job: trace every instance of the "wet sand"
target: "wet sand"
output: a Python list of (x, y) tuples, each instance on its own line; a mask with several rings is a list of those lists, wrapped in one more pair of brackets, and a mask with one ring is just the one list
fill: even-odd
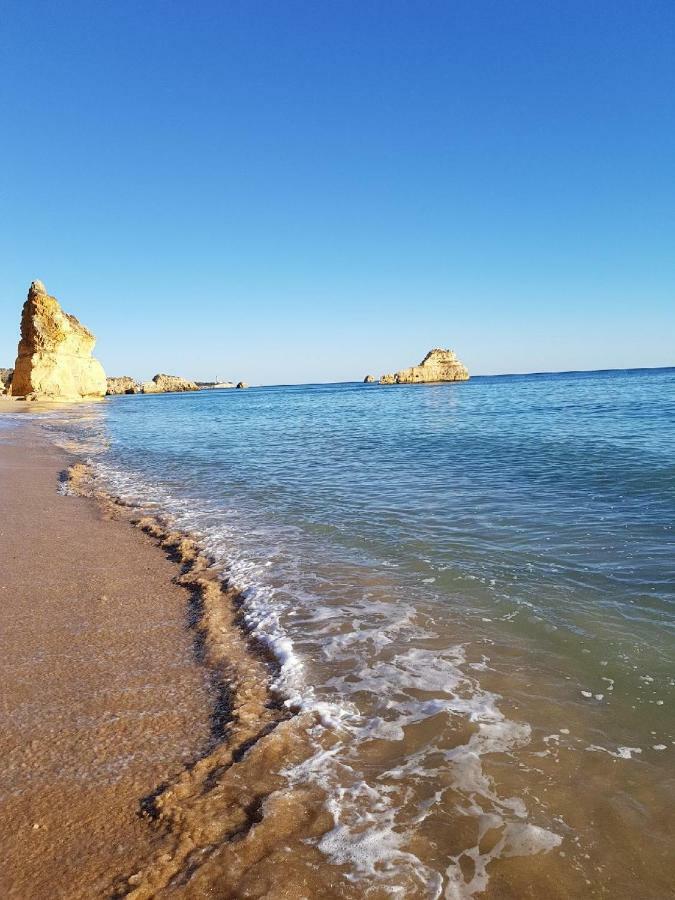
[(57, 493), (59, 474), (72, 460), (49, 444), (33, 424), (22, 424), (0, 431), (1, 560), (0, 579), (0, 612), (2, 700), (0, 738), (0, 851), (3, 859), (0, 895), (13, 898), (89, 898), (112, 895), (116, 881), (136, 871), (161, 843), (162, 831), (141, 815), (141, 802), (205, 752), (211, 739), (212, 702), (204, 669), (195, 658), (194, 637), (188, 626), (188, 590), (174, 583), (176, 567), (151, 537), (107, 516), (93, 501)]
[(54, 445), (38, 425), (28, 422), (0, 431), (0, 494), (3, 503), (0, 625), (3, 641), (0, 675), (4, 685), (0, 752), (5, 763), (0, 778), (0, 851), (4, 859), (0, 896), (24, 900), (97, 898), (214, 897), (350, 898), (360, 895), (343, 878), (343, 867), (330, 865), (312, 842), (332, 825), (321, 790), (288, 782), (281, 770), (304, 760), (311, 752), (307, 734), (315, 722), (312, 715), (293, 716), (269, 691), (273, 662), (249, 639), (238, 614), (238, 593), (201, 552), (192, 538), (120, 504), (98, 489), (86, 466)]

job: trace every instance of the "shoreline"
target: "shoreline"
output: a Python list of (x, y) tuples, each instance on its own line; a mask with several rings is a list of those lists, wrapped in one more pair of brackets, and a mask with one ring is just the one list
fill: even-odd
[[(201, 682), (201, 693), (191, 684), (189, 696), (201, 700), (190, 724), (173, 734), (180, 760), (158, 772), (146, 766), (134, 783), (145, 777), (143, 788), (122, 798), (123, 811), (115, 817), (101, 803), (93, 815), (78, 808), (77, 797), (71, 799), (71, 831), (93, 827), (100, 835), (116, 827), (122, 832), (124, 855), (119, 859), (105, 850), (112, 838), (85, 850), (89, 868), (59, 840), (57, 824), (43, 830), (57, 845), (38, 851), (52, 860), (38, 875), (32, 855), (0, 828), (0, 844), (9, 858), (7, 897), (132, 897), (136, 900), (177, 892), (182, 896), (204, 897), (215, 887), (234, 896), (247, 885), (271, 889), (277, 868), (294, 856), (298, 871), (286, 875), (299, 891), (318, 891), (324, 896), (353, 896), (338, 867), (329, 865), (316, 847), (305, 844), (308, 837), (318, 837), (333, 826), (318, 787), (291, 785), (282, 771), (302, 763), (312, 752), (307, 734), (316, 720), (312, 713), (292, 712), (270, 690), (276, 660), (248, 635), (240, 611), (240, 594), (191, 536), (172, 529), (165, 520), (145, 515), (100, 488), (90, 468), (72, 452), (58, 449), (34, 424), (14, 421), (0, 447), (0, 479), (7, 481), (8, 458), (20, 454), (23, 467), (32, 473), (37, 454), (48, 459), (38, 490), (40, 506), (60, 506), (61, 517), (72, 517), (72, 502), (87, 516), (86, 543), (106, 555), (100, 570), (108, 575), (118, 566), (100, 542), (96, 524), (123, 537), (126, 553), (134, 545), (146, 571), (137, 573), (141, 582), (153, 575), (153, 563), (160, 562), (162, 591), (170, 594), (183, 623), (182, 633), (168, 637), (190, 654), (191, 676)], [(50, 786), (38, 763), (34, 770), (45, 782), (45, 790), (31, 799), (31, 818), (60, 791), (58, 784)], [(65, 680), (76, 695), (90, 690), (87, 671)], [(44, 530), (40, 516), (32, 515), (25, 526), (32, 535)], [(150, 627), (165, 627), (165, 622), (152, 622), (154, 609), (148, 608), (142, 615)], [(28, 588), (33, 571), (20, 562), (20, 578)], [(97, 715), (119, 715), (112, 704), (97, 709)], [(148, 738), (145, 725), (134, 738), (140, 744)], [(12, 481), (15, 494), (21, 495), (24, 479)], [(70, 555), (74, 547), (61, 544), (55, 552)], [(123, 608), (111, 610), (113, 619), (125, 618)], [(22, 809), (12, 810), (11, 820), (21, 820)], [(64, 740), (69, 740), (68, 723), (61, 723)], [(58, 653), (68, 653), (68, 645), (59, 644)], [(10, 654), (5, 664), (10, 668), (16, 661)], [(92, 572), (81, 572), (86, 585)], [(164, 674), (175, 683), (175, 671)], [(41, 567), (51, 562), (41, 556)], [(163, 729), (157, 737), (168, 740)], [(64, 767), (72, 761), (64, 754)]]
[[(143, 811), (150, 820), (159, 821), (168, 831), (164, 846), (137, 871), (128, 876), (125, 895), (135, 898), (153, 897), (175, 880), (192, 879), (198, 856), (214, 854), (216, 844), (224, 851), (230, 841), (238, 841), (262, 820), (261, 802), (285, 783), (267, 771), (277, 728), (293, 733), (281, 737), (284, 759), (291, 744), (301, 745), (303, 739), (294, 727), (294, 714), (269, 690), (277, 660), (247, 632), (239, 611), (242, 599), (238, 589), (228, 584), (227, 577), (200, 546), (195, 536), (174, 529), (164, 517), (145, 514), (98, 486), (95, 474), (85, 463), (77, 462), (68, 470), (67, 490), (93, 501), (103, 509), (111, 508), (131, 526), (149, 536), (179, 570), (173, 580), (188, 591), (189, 616), (198, 662), (207, 674), (213, 696), (213, 738), (207, 752), (144, 802)], [(229, 779), (234, 782), (225, 803), (210, 796), (216, 778), (219, 796)], [(299, 745), (287, 761), (301, 753)], [(234, 779), (224, 774), (234, 767)], [(211, 882), (207, 874), (197, 880)], [(216, 878), (222, 890), (224, 878)]]

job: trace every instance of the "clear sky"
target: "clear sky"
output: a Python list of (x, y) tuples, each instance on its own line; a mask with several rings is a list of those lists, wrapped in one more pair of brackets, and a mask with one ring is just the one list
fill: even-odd
[(99, 336), (97, 353), (109, 374), (148, 377), (160, 370), (205, 379), (216, 375), (258, 383), (352, 380), (414, 364), (433, 346), (453, 347), (474, 373), (675, 365), (675, 3), (671, 0), (408, 0), (273, 0), (57, 2), (3, 0), (0, 26), (0, 365), (13, 365), (21, 304), (31, 279), (37, 278)]

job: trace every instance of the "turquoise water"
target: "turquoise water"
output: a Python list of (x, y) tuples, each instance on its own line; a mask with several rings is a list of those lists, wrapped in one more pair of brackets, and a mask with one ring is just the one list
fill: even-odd
[[(475, 378), (462, 384), (395, 386), (348, 384), (254, 388), (185, 394), (113, 398), (90, 413), (58, 424), (85, 445), (101, 476), (116, 493), (147, 508), (171, 514), (178, 526), (196, 533), (245, 594), (248, 627), (277, 654), (272, 688), (292, 709), (317, 709), (324, 727), (341, 737), (341, 751), (327, 760), (321, 753), (295, 778), (314, 779), (326, 790), (336, 826), (320, 843), (325, 855), (368, 883), (413, 884), (409, 896), (475, 896), (486, 887), (499, 852), (422, 840), (450, 815), (491, 816), (508, 835), (506, 857), (547, 853), (572, 884), (590, 884), (589, 867), (621, 868), (622, 838), (651, 828), (654, 859), (663, 859), (663, 810), (650, 806), (655, 792), (671, 799), (675, 734), (673, 710), (675, 671), (675, 369)], [(564, 779), (588, 777), (588, 798), (614, 791), (622, 813), (597, 844), (597, 811), (570, 797)], [(661, 883), (641, 874), (641, 896), (663, 896)], [(635, 896), (635, 880), (624, 893), (616, 885), (611, 896)], [(463, 726), (473, 735), (457, 744)]]

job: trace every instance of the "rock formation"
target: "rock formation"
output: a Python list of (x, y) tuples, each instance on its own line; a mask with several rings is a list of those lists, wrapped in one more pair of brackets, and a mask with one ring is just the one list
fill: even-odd
[(121, 376), (117, 377), (107, 377), (107, 395), (115, 395), (140, 393), (140, 385), (133, 379), (129, 376)]
[(140, 383), (128, 376), (112, 377), (107, 379), (107, 395), (134, 394), (140, 393), (151, 394), (199, 390), (199, 385), (181, 377), (163, 374), (156, 374), (152, 380)]
[(249, 387), (248, 383), (246, 383), (242, 381), (240, 381), (236, 386), (237, 389), (244, 389)]
[(364, 381), (365, 384), (374, 383), (375, 381), (375, 376), (369, 374), (365, 376)]
[(9, 368), (0, 368), (0, 395), (4, 394), (6, 391), (8, 392), (11, 385), (12, 378), (14, 369)]
[(106, 378), (102, 365), (92, 357), (96, 337), (73, 316), (64, 312), (55, 298), (47, 294), (45, 287), (40, 281), (34, 281), (31, 285), (22, 313), (20, 342), (11, 387), (11, 396), (48, 400), (76, 400), (103, 397), (106, 392)]
[(150, 382), (144, 382), (141, 386), (141, 392), (146, 394), (155, 393), (193, 391), (200, 390), (195, 382), (189, 381), (179, 376), (175, 376), (163, 374), (156, 374)]
[(450, 350), (437, 348), (430, 351), (419, 365), (390, 374), (383, 375), (380, 379), (380, 384), (395, 384), (438, 382), (448, 382), (468, 380), (469, 376), (468, 370), (457, 358), (454, 352)]

